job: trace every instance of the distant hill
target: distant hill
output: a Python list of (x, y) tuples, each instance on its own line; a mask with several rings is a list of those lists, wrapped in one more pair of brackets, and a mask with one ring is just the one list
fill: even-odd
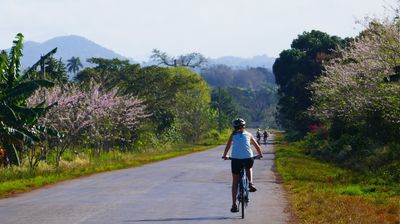
[(56, 47), (58, 48), (55, 58), (59, 59), (60, 57), (65, 62), (69, 59), (74, 56), (79, 57), (84, 67), (91, 65), (85, 61), (87, 59), (93, 57), (110, 58), (116, 58), (133, 61), (128, 58), (119, 54), (118, 54), (111, 50), (103, 47), (98, 44), (83, 37), (75, 35), (70, 35), (68, 36), (64, 36), (56, 37), (41, 43), (30, 41), (24, 42), (23, 57), (21, 62), (23, 67), (28, 67), (32, 65), (40, 59), (40, 56), (45, 54)]
[[(72, 57), (79, 57), (84, 67), (90, 66), (90, 64), (86, 62), (87, 59), (93, 57), (98, 57), (110, 59), (113, 58), (118, 58), (124, 60), (128, 60), (132, 63), (137, 63), (132, 59), (116, 53), (115, 52), (100, 45), (84, 37), (73, 35), (61, 36), (50, 39), (42, 43), (31, 41), (26, 41), (24, 44), (22, 63), (23, 68), (26, 68), (32, 65), (40, 59), (40, 56), (45, 54), (56, 47), (58, 48), (57, 52), (54, 56), (58, 59), (61, 58), (65, 62)], [(251, 67), (263, 67), (272, 70), (272, 66), (276, 58), (269, 57), (266, 55), (260, 55), (249, 58), (244, 58), (232, 56), (225, 56), (218, 58), (208, 58), (208, 66), (220, 64), (226, 65), (235, 69), (239, 69)], [(146, 66), (154, 64), (154, 62), (149, 61), (142, 63), (142, 66)]]
[(270, 57), (266, 55), (260, 55), (249, 58), (245, 58), (230, 56), (226, 56), (214, 59), (210, 58), (208, 59), (209, 65), (223, 64), (234, 68), (258, 67), (263, 67), (272, 70), (272, 66), (275, 61), (275, 58)]

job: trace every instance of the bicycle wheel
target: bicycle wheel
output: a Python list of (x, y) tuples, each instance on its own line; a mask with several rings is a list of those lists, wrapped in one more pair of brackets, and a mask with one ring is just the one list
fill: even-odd
[(240, 186), (240, 193), (241, 197), (240, 198), (240, 202), (239, 202), (241, 205), (241, 211), (242, 219), (244, 219), (245, 215), (245, 205), (246, 201), (245, 200), (245, 192), (244, 187), (245, 183), (242, 182)]

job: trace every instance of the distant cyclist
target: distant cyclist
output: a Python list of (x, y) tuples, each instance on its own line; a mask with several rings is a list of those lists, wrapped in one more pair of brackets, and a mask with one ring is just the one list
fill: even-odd
[(261, 135), (261, 129), (258, 129), (256, 135), (258, 145), (259, 143), (260, 145)]
[(265, 129), (263, 133), (263, 137), (264, 143), (265, 145), (267, 142), (267, 140), (269, 135), (266, 129)]
[(246, 175), (248, 179), (249, 183), (249, 191), (254, 192), (257, 190), (254, 185), (252, 181), (252, 168), (254, 161), (253, 156), (253, 152), (251, 146), (252, 144), (256, 149), (258, 154), (257, 158), (263, 158), (261, 150), (259, 145), (251, 134), (244, 129), (246, 123), (242, 118), (237, 118), (232, 122), (234, 129), (228, 141), (222, 157), (224, 160), (229, 159), (227, 154), (232, 145), (231, 157), (232, 159), (231, 163), (232, 177), (232, 202), (231, 212), (238, 212), (238, 208), (236, 202), (236, 197), (238, 184), (240, 180), (240, 172), (243, 166), (245, 167), (246, 171)]

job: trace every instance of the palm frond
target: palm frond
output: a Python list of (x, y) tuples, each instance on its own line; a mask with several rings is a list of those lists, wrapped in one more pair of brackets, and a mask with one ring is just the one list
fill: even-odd
[(9, 54), (9, 60), (8, 73), (7, 82), (9, 85), (11, 88), (15, 80), (18, 80), (19, 76), (20, 66), (20, 59), (22, 55), (23, 41), (23, 35), (20, 33), (18, 33), (15, 40), (13, 42), (13, 46)]
[[(6, 51), (2, 50), (0, 54), (0, 83), (2, 84), (6, 83), (7, 77), (8, 63), (8, 57)], [(6, 87), (2, 87), (0, 88), (4, 88)]]

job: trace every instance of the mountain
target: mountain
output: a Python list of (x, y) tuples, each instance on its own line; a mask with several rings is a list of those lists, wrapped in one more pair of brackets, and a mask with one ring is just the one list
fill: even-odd
[(32, 65), (37, 62), (40, 58), (40, 56), (45, 54), (57, 47), (57, 52), (54, 57), (58, 59), (61, 58), (65, 62), (72, 57), (79, 57), (84, 67), (90, 66), (90, 64), (85, 61), (89, 58), (94, 57), (109, 58), (107, 59), (116, 58), (133, 61), (128, 58), (119, 54), (118, 54), (111, 50), (103, 47), (98, 44), (83, 37), (75, 35), (71, 35), (65, 36), (56, 37), (41, 43), (30, 41), (25, 42), (24, 45), (22, 61), (21, 62), (23, 67), (28, 67)]
[(208, 59), (209, 65), (222, 64), (235, 68), (257, 67), (262, 67), (267, 68), (272, 70), (272, 66), (275, 61), (275, 58), (267, 56), (268, 55), (260, 55), (249, 58), (244, 58), (232, 56), (225, 56), (218, 58), (214, 59), (210, 58)]
[[(65, 62), (72, 57), (79, 57), (84, 67), (92, 66), (86, 60), (92, 57), (98, 57), (111, 59), (112, 58), (118, 58), (124, 60), (128, 60), (132, 63), (136, 63), (132, 59), (119, 54), (96, 43), (83, 37), (75, 35), (69, 35), (67, 36), (61, 36), (50, 39), (42, 43), (31, 41), (26, 41), (24, 44), (22, 63), (23, 68), (27, 68), (37, 62), (40, 58), (40, 56), (47, 53), (56, 47), (58, 48), (55, 58), (59, 59), (60, 57)], [(272, 66), (275, 60), (276, 59), (265, 55), (260, 55), (249, 58), (244, 58), (232, 56), (225, 56), (217, 58), (208, 58), (208, 65), (223, 64), (237, 69), (251, 67), (263, 67), (272, 70)], [(141, 63), (143, 66), (155, 64), (150, 61)]]

